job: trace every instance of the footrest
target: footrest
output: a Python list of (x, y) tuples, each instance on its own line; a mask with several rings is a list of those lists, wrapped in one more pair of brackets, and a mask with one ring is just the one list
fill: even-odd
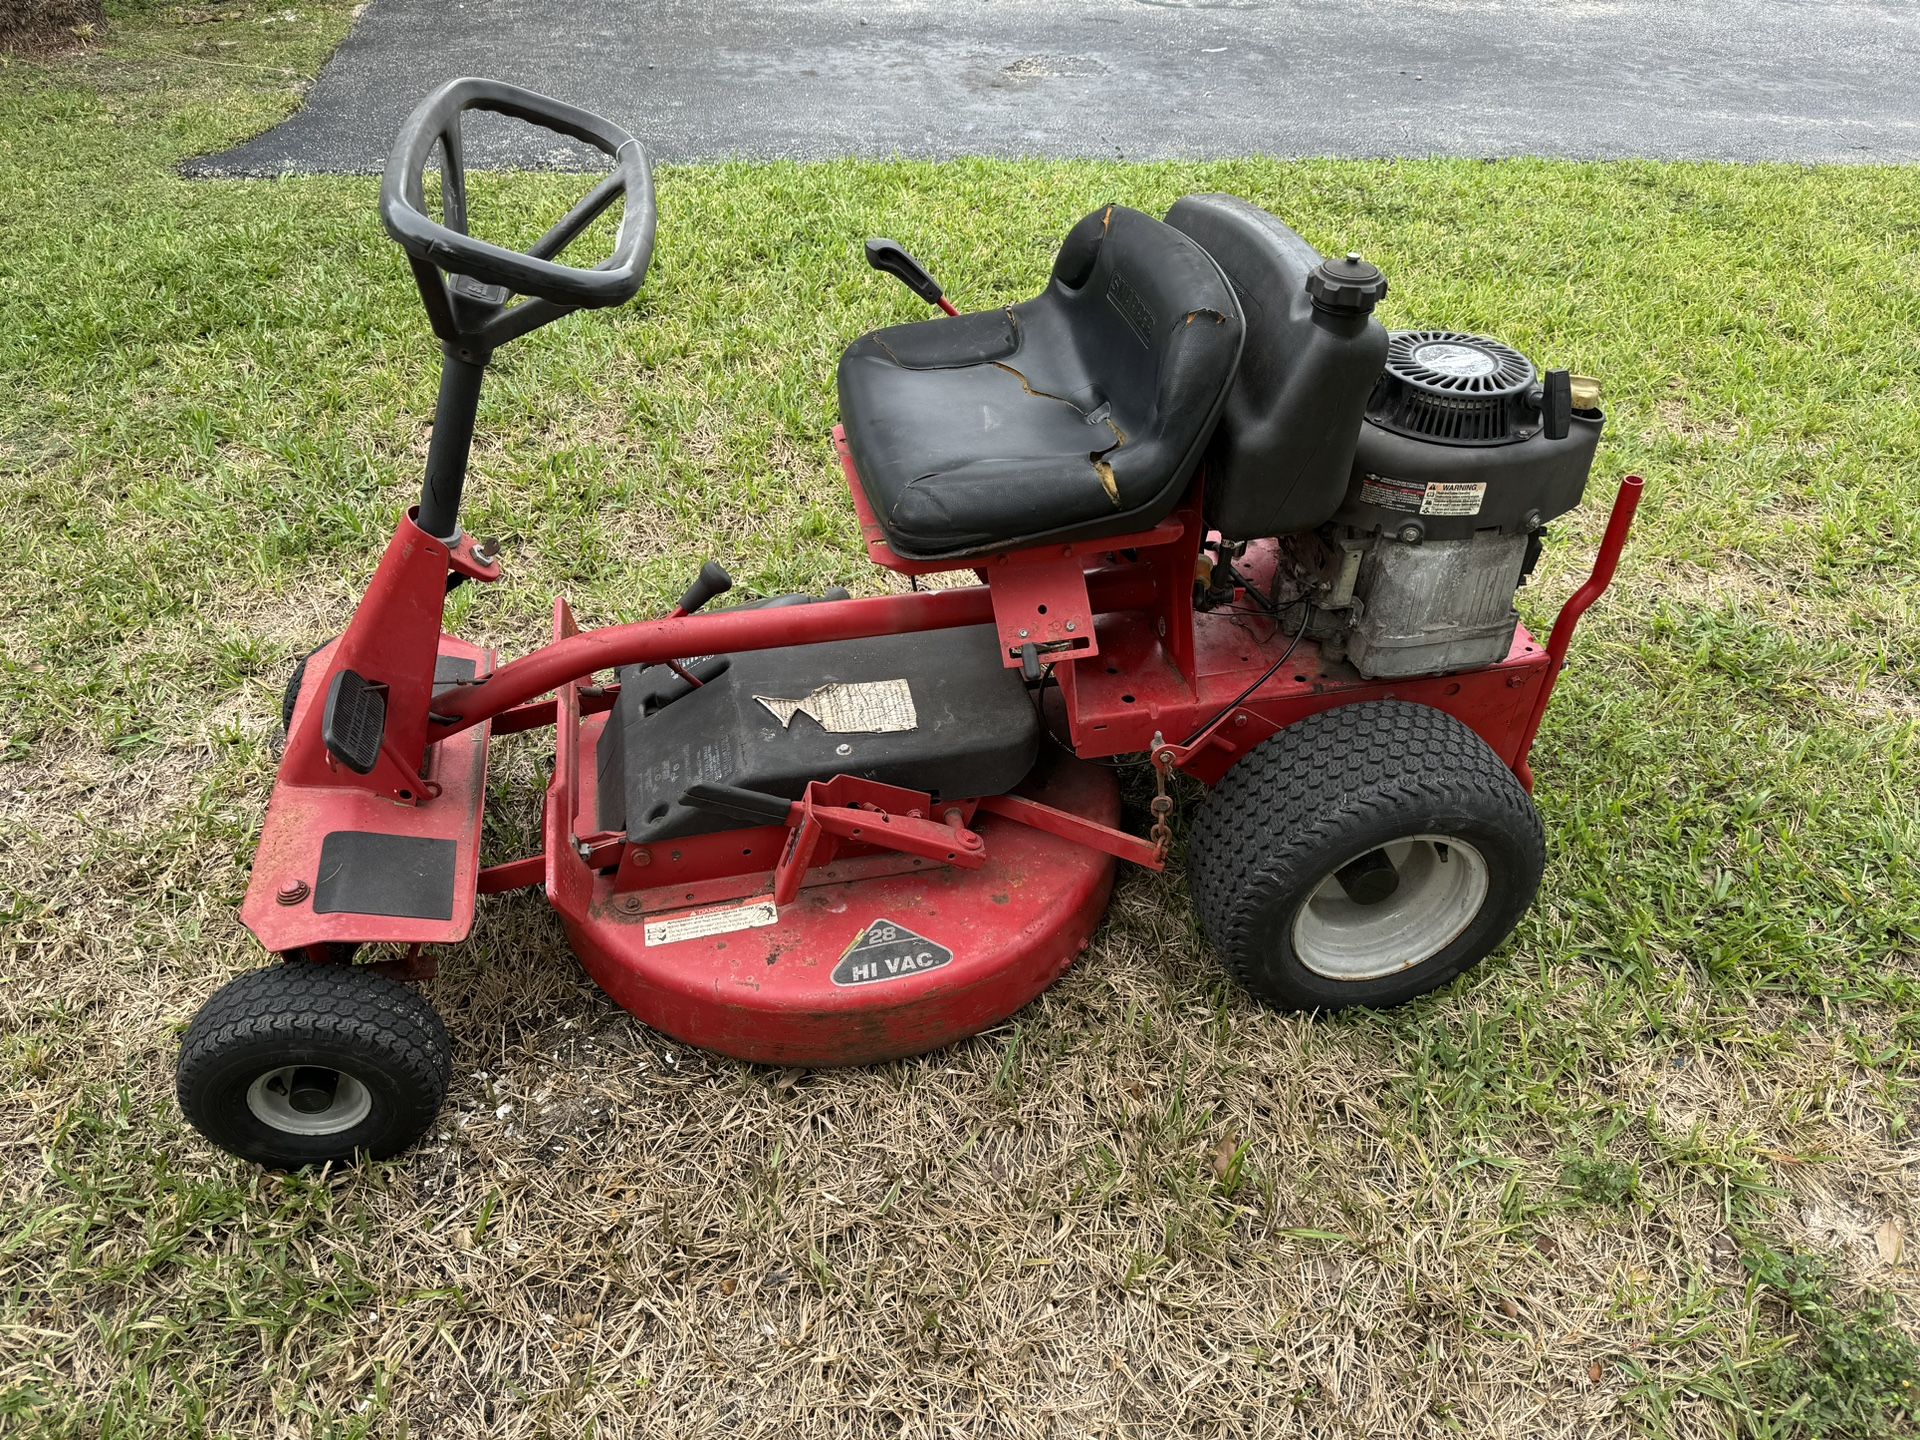
[[(268, 951), (281, 954), (321, 945), (454, 943), (468, 934), (475, 910), (490, 726), (482, 724), (437, 742), (428, 750), (426, 772), (438, 792), (418, 805), (401, 805), (355, 785), (275, 784), (241, 918)], [(298, 698), (295, 725), (309, 704), (324, 705), (326, 747), (344, 765), (366, 774), (379, 755), (386, 717), (385, 692), (346, 670), (320, 695), (318, 686)], [(491, 671), (491, 653), (450, 637), (442, 637), (439, 669), (470, 679)]]
[(326, 835), (322, 843), (317, 884), (313, 888), (313, 908), (316, 914), (342, 913), (446, 921), (453, 917), (458, 886), (459, 843), (456, 839), (356, 830), (338, 830)]

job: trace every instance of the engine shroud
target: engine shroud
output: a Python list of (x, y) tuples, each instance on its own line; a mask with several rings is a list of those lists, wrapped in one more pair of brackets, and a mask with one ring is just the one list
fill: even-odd
[(1522, 442), (1541, 430), (1537, 405), (1529, 400), (1535, 381), (1533, 365), (1517, 351), (1499, 341), (1448, 331), (1391, 332), (1383, 372), (1368, 401), (1366, 421), (1389, 432), (1444, 445), (1481, 446)]
[(1331, 520), (1312, 534), (1288, 538), (1282, 548), (1315, 605), (1308, 632), (1370, 679), (1413, 677), (1495, 663), (1507, 653), (1519, 618), (1511, 599), (1536, 562), (1548, 522), (1575, 507), (1582, 496), (1604, 421), (1599, 410), (1573, 411), (1566, 436), (1550, 437), (1542, 411), (1543, 391), (1531, 362), (1501, 341), (1441, 329), (1391, 333), (1386, 364), (1369, 401), (1345, 498)]

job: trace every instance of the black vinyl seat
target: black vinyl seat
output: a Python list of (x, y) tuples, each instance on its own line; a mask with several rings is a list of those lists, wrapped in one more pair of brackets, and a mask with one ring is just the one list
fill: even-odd
[(867, 334), (847, 349), (838, 368), (838, 391), (847, 442), (867, 500), (896, 553), (917, 558), (942, 558), (1036, 543), (1122, 534), (1156, 524), (1177, 504), (1212, 432), (1240, 356), (1243, 324), (1233, 293), (1212, 258), (1186, 235), (1140, 212), (1112, 205), (1085, 218), (1068, 234), (1043, 295), (1003, 310), (893, 327)]

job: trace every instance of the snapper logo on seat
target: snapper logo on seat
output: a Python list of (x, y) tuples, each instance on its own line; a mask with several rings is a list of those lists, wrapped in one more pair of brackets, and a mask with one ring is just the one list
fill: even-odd
[(1153, 313), (1129, 281), (1116, 269), (1112, 272), (1105, 297), (1134, 333), (1143, 346), (1150, 346), (1155, 326)]
[(954, 959), (952, 951), (890, 920), (877, 917), (850, 945), (834, 968), (831, 978), (834, 985), (848, 987), (893, 980), (943, 967)]

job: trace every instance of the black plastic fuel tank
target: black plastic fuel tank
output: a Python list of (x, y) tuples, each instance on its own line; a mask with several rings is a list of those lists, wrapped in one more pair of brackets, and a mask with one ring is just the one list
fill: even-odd
[(1330, 261), (1273, 215), (1229, 194), (1185, 196), (1170, 208), (1165, 221), (1199, 243), (1222, 269), (1244, 311), (1245, 335), (1238, 369), (1206, 457), (1206, 520), (1229, 539), (1250, 540), (1308, 530), (1328, 519), (1345, 495), (1362, 415), (1386, 354), (1387, 334), (1370, 312), (1388, 286), (1379, 271), (1356, 256)]

